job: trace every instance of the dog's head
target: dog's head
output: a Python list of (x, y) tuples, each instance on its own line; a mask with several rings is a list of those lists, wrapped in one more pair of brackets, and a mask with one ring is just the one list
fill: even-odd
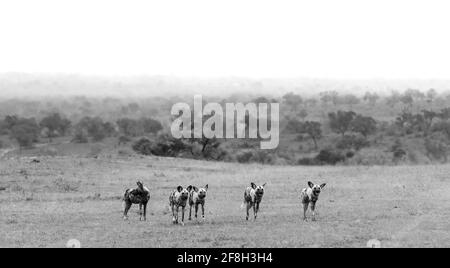
[(256, 184), (252, 182), (251, 185), (251, 187), (255, 190), (255, 194), (258, 196), (263, 196), (264, 192), (264, 188), (266, 184), (265, 182), (263, 185), (261, 185), (257, 186)]
[(177, 188), (177, 192), (178, 191), (180, 195), (180, 199), (183, 200), (187, 200), (188, 196), (189, 196), (189, 192), (188, 190), (183, 188), (182, 186), (178, 186)]
[(313, 194), (317, 196), (318, 195), (320, 194), (321, 190), (325, 187), (326, 183), (324, 183), (320, 185), (315, 184), (310, 181), (308, 181), (308, 185), (312, 190)]
[(209, 184), (205, 185), (205, 187), (198, 189), (198, 196), (200, 199), (204, 199), (206, 196), (206, 194), (208, 189), (208, 185)]
[(204, 186), (206, 187), (200, 188), (195, 187), (197, 186), (193, 186), (191, 185), (187, 187), (188, 192), (189, 192), (193, 191), (197, 193), (198, 197), (198, 198), (203, 199), (207, 196), (206, 195), (208, 188), (208, 184)]

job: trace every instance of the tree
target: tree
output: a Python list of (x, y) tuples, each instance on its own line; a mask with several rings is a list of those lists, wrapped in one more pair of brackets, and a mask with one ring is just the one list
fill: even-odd
[(334, 132), (339, 133), (343, 136), (344, 136), (346, 132), (350, 129), (351, 123), (357, 114), (352, 111), (339, 111), (336, 113), (333, 112), (328, 114), (330, 127)]
[(306, 106), (315, 107), (318, 101), (316, 98), (310, 98), (306, 100), (305, 103)]
[(430, 104), (431, 105), (432, 105), (434, 100), (436, 99), (437, 95), (437, 93), (435, 89), (432, 88), (428, 90), (426, 94), (428, 104), (429, 102)]
[(432, 128), (432, 131), (437, 132), (442, 132), (447, 138), (449, 142), (450, 140), (450, 122), (446, 121), (441, 121), (439, 122), (434, 124)]
[(316, 151), (318, 148), (317, 140), (321, 138), (322, 136), (321, 124), (319, 122), (311, 121), (307, 121), (305, 122), (300, 124), (299, 129), (299, 133), (304, 134), (306, 134), (313, 140)]
[(358, 115), (352, 120), (351, 125), (351, 130), (358, 133), (362, 134), (366, 139), (368, 135), (369, 135), (373, 134), (376, 130), (376, 124), (377, 126), (376, 120), (369, 116), (366, 116)]
[(305, 119), (308, 115), (308, 113), (306, 109), (301, 109), (299, 113), (298, 112), (298, 116), (302, 119), (303, 122)]
[(369, 103), (371, 107), (375, 106), (376, 103), (379, 99), (380, 98), (378, 94), (374, 92), (375, 93), (367, 92), (366, 92), (363, 98), (363, 100)]
[(51, 142), (52, 138), (65, 135), (70, 127), (71, 123), (68, 119), (62, 118), (59, 113), (55, 113), (43, 118), (39, 124), (41, 128), (47, 129), (46, 134), (46, 135), (50, 142)]
[(353, 106), (359, 104), (360, 100), (358, 97), (352, 94), (347, 94), (341, 97), (341, 102), (344, 104), (349, 105), (351, 111), (352, 108), (353, 110)]
[(400, 97), (400, 102), (401, 102), (411, 108), (414, 102), (414, 98), (411, 96), (413, 95), (405, 94), (401, 96)]
[(295, 110), (302, 104), (303, 100), (301, 96), (291, 92), (286, 94), (282, 97), (284, 101), (290, 108), (290, 110)]
[(29, 118), (31, 119), (22, 118), (24, 119), (18, 119), (15, 123), (11, 128), (11, 138), (15, 139), (19, 144), (20, 148), (31, 147), (38, 139), (39, 131), (39, 127), (34, 118)]
[(422, 110), (423, 116), (423, 121), (424, 125), (423, 129), (426, 137), (428, 135), (429, 131), (430, 130), (433, 123), (433, 120), (439, 116), (439, 114), (435, 112), (426, 110)]
[(141, 118), (140, 121), (140, 125), (141, 123), (144, 131), (144, 133), (150, 133), (155, 134), (159, 131), (163, 129), (162, 124), (158, 121), (151, 118)]
[[(105, 138), (114, 135), (115, 129), (113, 125), (109, 122), (103, 122), (102, 118), (96, 117), (93, 118), (89, 117), (85, 117), (80, 120), (80, 122), (76, 125), (75, 130), (76, 135), (79, 135), (85, 133), (89, 136), (95, 141), (101, 141)], [(75, 139), (77, 137), (74, 137), (74, 141)]]
[(336, 91), (327, 91), (325, 92), (321, 92), (320, 95), (320, 100), (321, 100), (323, 104), (327, 105), (328, 102), (330, 102), (334, 105), (336, 106), (338, 102), (339, 96), (338, 92)]
[(155, 134), (163, 128), (160, 122), (151, 118), (142, 118), (138, 120), (131, 119), (127, 118), (120, 118), (116, 123), (121, 133), (127, 136), (135, 137), (150, 133)]
[(396, 91), (392, 91), (390, 96), (386, 98), (386, 104), (392, 107), (393, 107), (398, 103), (400, 102), (401, 97), (400, 93)]

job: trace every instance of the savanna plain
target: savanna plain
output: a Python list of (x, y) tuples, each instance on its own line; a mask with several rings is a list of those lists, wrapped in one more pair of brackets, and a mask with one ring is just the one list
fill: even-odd
[[(450, 247), (450, 165), (378, 166), (283, 166), (218, 162), (148, 156), (125, 156), (101, 157), (61, 156), (40, 158), (38, 163), (27, 157), (13, 157), (0, 160), (0, 247), (65, 247), (68, 240), (78, 239), (83, 247), (325, 247), (366, 247), (368, 240), (378, 239), (383, 247)], [(205, 219), (187, 220), (188, 206), (185, 226), (172, 224), (168, 201), (169, 193), (179, 185), (185, 187), (192, 185), (201, 186), (209, 184), (206, 205)], [(122, 219), (122, 197), (126, 188), (135, 187), (137, 180), (142, 180), (151, 192), (146, 221), (139, 221), (137, 204), (131, 208), (128, 221)], [(315, 183), (327, 183), (317, 204), (317, 221), (303, 221), (299, 196), (301, 189), (307, 186), (309, 180)], [(241, 208), (244, 190), (252, 182), (258, 184), (267, 183), (258, 219), (245, 221), (245, 210)]]

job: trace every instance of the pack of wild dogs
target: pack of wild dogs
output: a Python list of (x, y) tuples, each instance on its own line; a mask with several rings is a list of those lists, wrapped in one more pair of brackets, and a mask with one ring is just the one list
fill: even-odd
[[(172, 223), (184, 225), (186, 208), (189, 204), (189, 220), (192, 220), (192, 211), (194, 208), (195, 218), (198, 217), (199, 208), (201, 208), (201, 215), (203, 220), (205, 217), (205, 209), (206, 197), (208, 189), (208, 184), (201, 188), (190, 185), (185, 188), (181, 186), (176, 187), (169, 195), (169, 204), (172, 214)], [(143, 182), (137, 181), (137, 188), (132, 188), (125, 191), (123, 199), (124, 203), (124, 209), (123, 216), (126, 221), (128, 218), (128, 212), (133, 204), (138, 204), (140, 219), (146, 221), (146, 217), (147, 205), (150, 199), (150, 190), (141, 183)], [(254, 220), (256, 220), (263, 197), (266, 184), (258, 185), (252, 182), (244, 191), (243, 202), (241, 208), (246, 208), (246, 220), (249, 220), (250, 210), (253, 209)], [(325, 186), (325, 183), (318, 185), (308, 181), (307, 186), (300, 193), (300, 200), (303, 207), (303, 220), (307, 220), (306, 214), (310, 206), (312, 214), (312, 220), (316, 221), (315, 214), (316, 203), (322, 190)], [(181, 210), (181, 220), (178, 218)]]

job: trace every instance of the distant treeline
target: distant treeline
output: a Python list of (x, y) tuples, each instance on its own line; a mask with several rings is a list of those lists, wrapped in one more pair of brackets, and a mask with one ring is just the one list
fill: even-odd
[[(311, 165), (334, 164), (376, 164), (446, 162), (448, 157), (450, 140), (450, 96), (438, 93), (433, 89), (423, 92), (413, 89), (409, 89), (401, 93), (393, 90), (389, 96), (381, 96), (374, 92), (368, 92), (359, 96), (352, 94), (340, 94), (336, 91), (323, 91), (315, 97), (304, 97), (295, 93), (288, 93), (278, 98), (271, 96), (256, 96), (252, 95), (240, 96), (233, 95), (227, 98), (204, 98), (204, 102), (217, 102), (223, 105), (228, 102), (259, 103), (280, 102), (280, 146), (273, 150), (258, 150), (259, 140), (249, 139), (227, 139), (189, 138), (178, 140), (171, 137), (169, 130), (171, 120), (170, 109), (173, 104), (182, 101), (190, 103), (193, 99), (171, 98), (150, 98), (138, 100), (109, 99), (78, 97), (70, 99), (50, 99), (43, 101), (19, 100), (15, 99), (0, 105), (0, 113), (15, 112), (4, 115), (0, 122), (0, 135), (14, 141), (23, 148), (29, 147), (38, 142), (49, 142), (58, 137), (67, 137), (74, 143), (100, 142), (109, 137), (117, 138), (118, 145), (130, 146), (135, 152), (140, 154), (239, 162), (243, 163), (254, 162), (269, 164), (296, 164)], [(242, 123), (248, 125), (248, 115)], [(0, 139), (0, 147), (5, 144)]]

